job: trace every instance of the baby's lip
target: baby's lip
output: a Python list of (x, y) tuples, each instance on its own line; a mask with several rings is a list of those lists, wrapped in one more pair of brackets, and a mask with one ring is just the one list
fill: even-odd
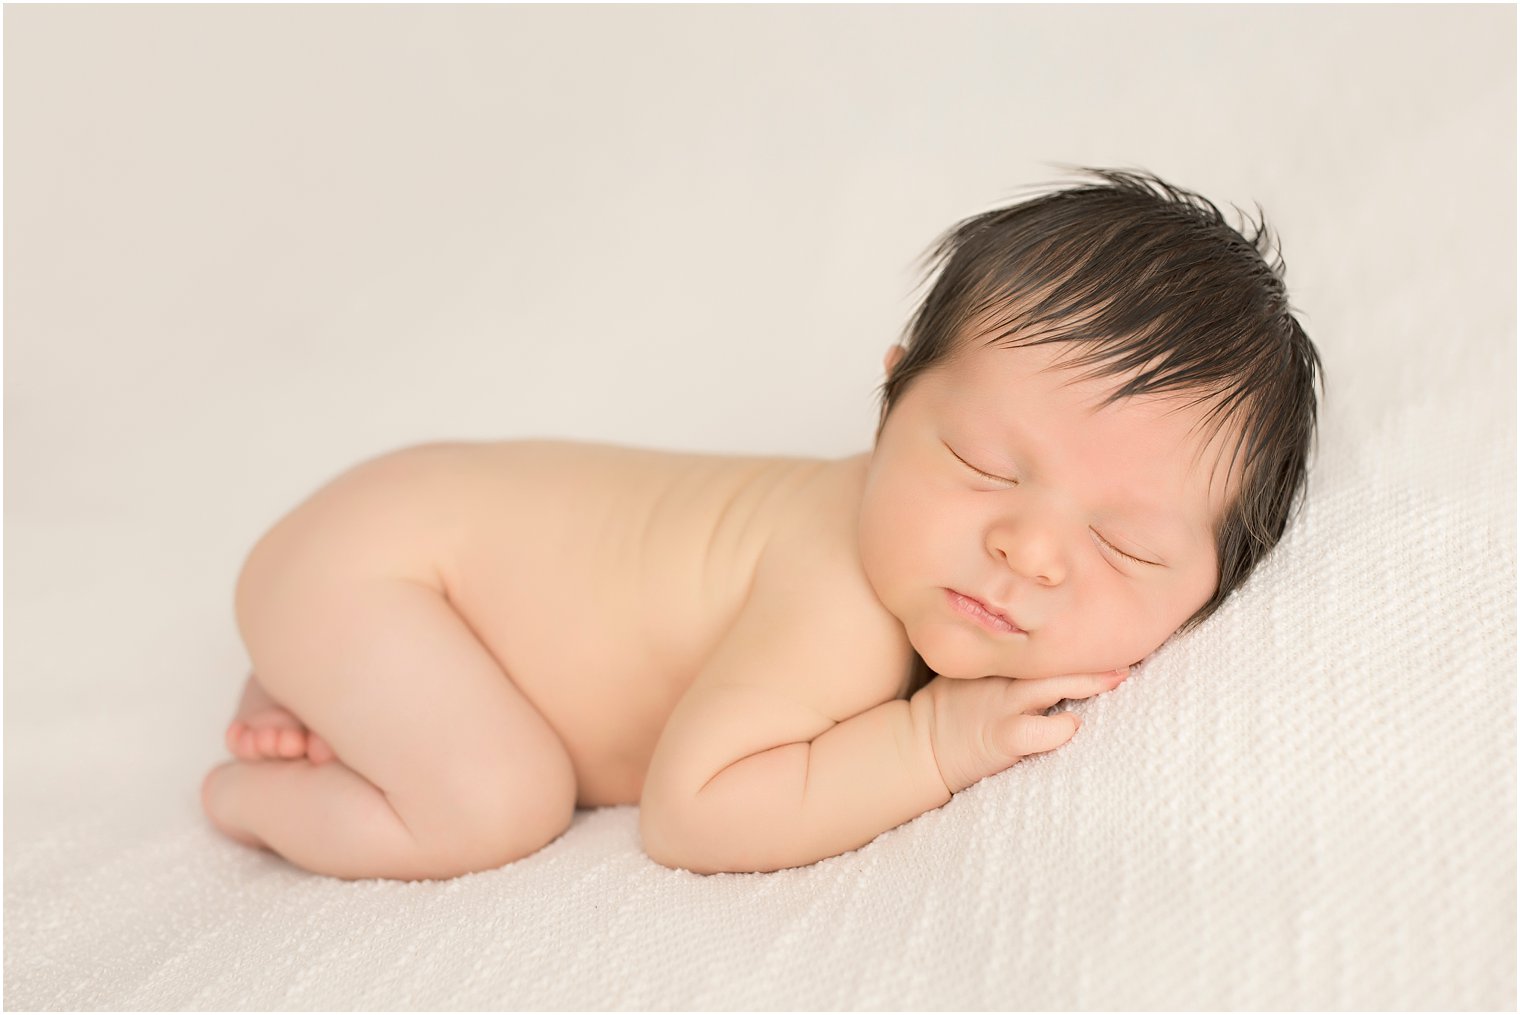
[(988, 612), (1000, 618), (1021, 632), (1027, 633), (1027, 629), (1011, 616), (1009, 612), (997, 605), (985, 599), (952, 589), (957, 594), (975, 602)]

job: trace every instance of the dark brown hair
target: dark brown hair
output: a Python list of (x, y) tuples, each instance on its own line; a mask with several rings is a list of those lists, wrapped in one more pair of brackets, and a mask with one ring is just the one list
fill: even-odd
[[(1302, 493), (1316, 424), (1316, 382), (1324, 389), (1320, 356), (1289, 308), (1280, 254), (1259, 207), (1256, 224), (1241, 212), (1249, 237), (1231, 227), (1211, 201), (1142, 171), (1081, 168), (1100, 182), (1070, 186), (963, 220), (942, 235), (924, 256), (926, 274), (939, 276), (905, 329), (903, 356), (880, 389), (882, 404), (877, 438), (893, 406), (916, 377), (951, 358), (970, 340), (1007, 347), (1065, 343), (1059, 365), (1092, 377), (1135, 375), (1111, 394), (1106, 404), (1135, 395), (1175, 393), (1191, 404), (1209, 404), (1204, 423), (1211, 436), (1228, 424), (1234, 439), (1228, 468), (1241, 470), (1239, 491), (1214, 529), (1221, 579), (1213, 596), (1180, 628), (1187, 631), (1211, 615), (1278, 542)], [(927, 679), (922, 659), (911, 691)]]

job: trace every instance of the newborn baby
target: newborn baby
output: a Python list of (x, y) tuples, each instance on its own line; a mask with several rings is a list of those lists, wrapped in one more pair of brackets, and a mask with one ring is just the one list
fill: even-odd
[(1080, 721), (1052, 706), (1109, 691), (1170, 636), (1207, 618), (1280, 538), (1303, 482), (1315, 424), (1318, 354), (1292, 315), (1263, 221), (1248, 241), (1207, 200), (1141, 173), (1090, 170), (1094, 179), (960, 222), (933, 251), (939, 277), (886, 363), (881, 419), (872, 450), (839, 460), (686, 454), (554, 441), (425, 444), (381, 456), (345, 472), (279, 521), (253, 548), (237, 580), (234, 609), (253, 667), (226, 741), (235, 759), (207, 773), (202, 805), (218, 830), (315, 872), (347, 878), (445, 878), (499, 866), (537, 851), (566, 829), (576, 807), (639, 803), (642, 844), (656, 862), (699, 872), (779, 870), (852, 850), (1023, 758), (1067, 743)]

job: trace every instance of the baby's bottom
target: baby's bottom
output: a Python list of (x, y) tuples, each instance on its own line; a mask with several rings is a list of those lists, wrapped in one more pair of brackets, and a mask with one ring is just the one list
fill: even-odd
[(203, 804), (216, 827), (235, 839), (265, 846), (306, 870), (346, 878), (445, 878), (500, 866), (541, 848), (568, 827), (577, 793), (570, 759), (558, 737), (437, 589), (395, 577), (335, 577), (318, 564), (266, 560), (261, 570), (247, 569), (239, 591), (239, 620), (255, 672), (269, 694), (327, 740), (338, 759), (319, 765), (305, 759), (228, 762), (210, 771), (203, 785)]

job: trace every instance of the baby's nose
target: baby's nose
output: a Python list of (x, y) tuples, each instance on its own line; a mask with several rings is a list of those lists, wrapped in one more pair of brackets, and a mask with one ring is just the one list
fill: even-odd
[(997, 544), (996, 550), (1010, 570), (1042, 585), (1059, 585), (1066, 577), (1066, 565), (1062, 564), (1058, 550), (1047, 542), (1033, 539), (1007, 539)]
[(1020, 575), (1045, 586), (1059, 585), (1064, 579), (1066, 570), (1059, 542), (1048, 534), (1037, 531), (1016, 531), (1010, 530), (994, 539), (994, 549), (1003, 559), (1009, 568)]

